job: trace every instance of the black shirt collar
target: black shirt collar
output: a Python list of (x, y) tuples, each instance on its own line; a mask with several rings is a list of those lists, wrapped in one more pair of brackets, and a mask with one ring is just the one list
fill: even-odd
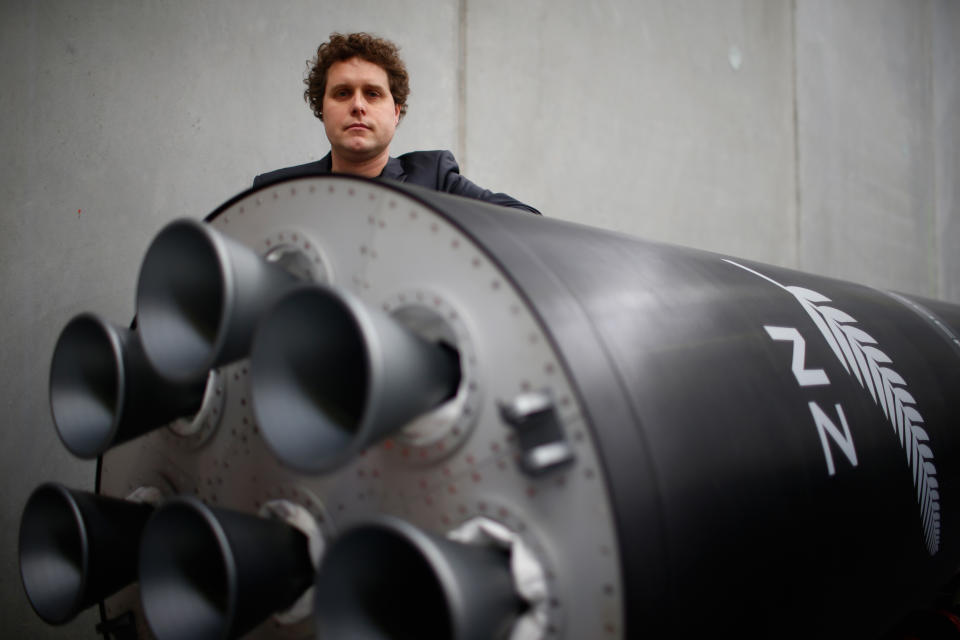
[[(381, 173), (378, 177), (404, 182), (406, 177), (401, 161), (397, 158), (391, 156)], [(326, 173), (332, 173), (332, 154), (328, 152), (325, 156), (318, 161), (320, 171)]]
[(381, 173), (379, 177), (404, 182), (406, 177), (401, 161), (397, 158), (391, 156)]

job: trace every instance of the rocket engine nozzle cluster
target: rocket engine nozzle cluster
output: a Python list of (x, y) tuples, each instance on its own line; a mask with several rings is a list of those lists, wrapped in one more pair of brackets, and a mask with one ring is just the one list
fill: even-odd
[[(51, 366), (49, 395), (54, 422), (62, 441), (73, 454), (87, 459), (199, 410), (208, 370), (249, 356), (253, 377), (252, 393), (263, 435), (282, 463), (312, 474), (333, 469), (454, 395), (460, 380), (456, 350), (429, 341), (346, 292), (317, 283), (306, 283), (203, 224), (187, 219), (172, 222), (158, 234), (146, 254), (138, 283), (136, 329), (121, 329), (88, 312), (73, 318), (59, 335)], [(23, 584), (36, 613), (51, 625), (68, 622), (82, 610), (138, 580), (144, 615), (160, 640), (240, 637), (272, 614), (288, 608), (314, 581), (315, 571), (304, 534), (285, 522), (228, 509), (210, 507), (194, 497), (170, 497), (157, 507), (46, 484), (36, 490), (25, 507), (20, 529), (20, 561)], [(480, 638), (472, 621), (503, 621), (511, 611), (487, 598), (463, 600), (464, 591), (475, 590), (463, 569), (452, 586), (448, 551), (468, 565), (496, 552), (440, 540), (420, 551), (429, 536), (406, 522), (372, 529), (409, 557), (417, 556), (415, 581), (437, 585), (437, 599), (448, 604), (451, 617), (432, 630), (458, 638)], [(331, 568), (319, 572), (319, 601), (336, 629), (375, 625), (391, 594), (357, 586), (380, 570), (369, 563), (353, 578), (348, 567), (360, 558), (349, 541), (326, 556)], [(339, 587), (349, 579), (361, 590), (360, 609), (339, 613)], [(499, 580), (477, 592), (496, 593), (503, 602), (513, 601), (509, 584)], [(498, 559), (490, 576), (509, 573)]]

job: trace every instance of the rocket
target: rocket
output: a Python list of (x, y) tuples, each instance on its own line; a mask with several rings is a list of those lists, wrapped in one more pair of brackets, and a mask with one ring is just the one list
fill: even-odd
[(519, 640), (639, 639), (724, 634), (762, 638), (920, 637), (950, 620), (960, 535), (960, 306), (727, 256), (674, 246), (385, 181), (324, 174), (285, 180), (240, 193), (201, 221), (176, 219), (155, 236), (139, 272), (135, 322), (127, 329), (87, 312), (67, 322), (52, 358), (49, 393), (53, 422), (65, 446), (78, 457), (99, 459), (96, 493), (43, 484), (27, 502), (20, 524), (20, 570), (27, 596), (40, 618), (57, 625), (102, 600), (107, 621), (127, 620), (135, 637)]

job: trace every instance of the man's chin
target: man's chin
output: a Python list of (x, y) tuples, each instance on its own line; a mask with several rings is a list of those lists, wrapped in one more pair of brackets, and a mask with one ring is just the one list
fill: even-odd
[(373, 159), (385, 151), (385, 148), (377, 145), (365, 144), (361, 145), (355, 144), (348, 144), (336, 148), (335, 154), (347, 161), (354, 163), (364, 162)]

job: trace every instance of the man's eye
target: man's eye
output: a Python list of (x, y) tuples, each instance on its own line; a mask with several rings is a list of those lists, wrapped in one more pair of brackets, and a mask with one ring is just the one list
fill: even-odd
[(380, 97), (380, 92), (371, 90), (367, 92), (369, 97), (374, 97), (372, 98)]

